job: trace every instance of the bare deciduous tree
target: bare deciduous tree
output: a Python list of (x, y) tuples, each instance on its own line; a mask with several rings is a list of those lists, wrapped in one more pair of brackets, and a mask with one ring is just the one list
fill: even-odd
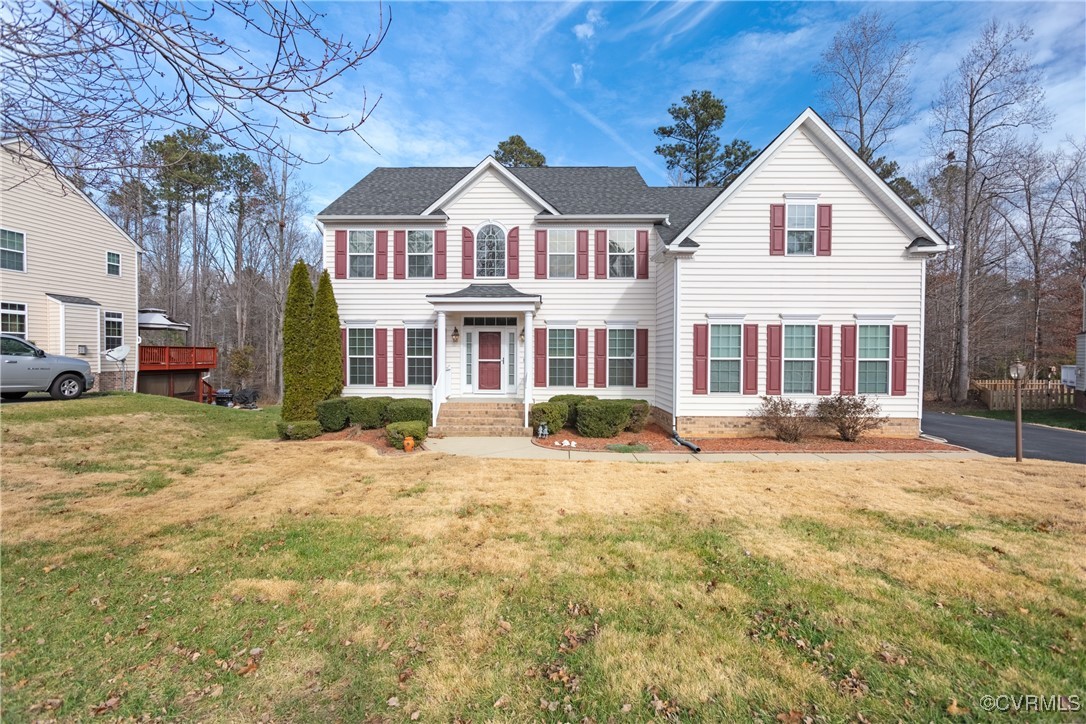
[[(90, 0), (86, 2), (11, 0), (0, 14), (0, 111), (5, 135), (19, 135), (54, 162), (66, 176), (120, 166), (119, 152), (181, 123), (201, 128), (235, 150), (285, 149), (278, 133), (282, 122), (327, 133), (357, 132), (372, 109), (365, 100), (350, 116), (329, 114), (321, 108), (330, 96), (332, 84), (376, 51), (387, 30), (384, 11), (379, 12), (376, 30), (356, 45), (342, 36), (330, 37), (320, 25), (323, 15), (298, 2), (275, 3), (268, 0), (216, 0), (204, 5), (172, 0), (137, 2), (126, 0)], [(244, 34), (249, 47), (228, 40), (233, 33)]]

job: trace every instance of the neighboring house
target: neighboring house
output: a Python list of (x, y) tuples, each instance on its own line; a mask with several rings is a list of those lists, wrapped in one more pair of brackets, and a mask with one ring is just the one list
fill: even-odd
[(634, 168), (565, 167), (505, 168), (489, 157), (473, 168), (376, 169), (319, 214), (325, 230), (324, 264), (334, 271), (334, 287), (344, 328), (345, 394), (432, 397), (438, 429), (480, 432), (513, 409), (522, 433), (528, 405), (560, 393), (647, 399), (659, 424), (689, 436), (757, 434), (748, 414), (764, 395), (785, 395), (808, 403), (837, 392), (873, 396), (890, 419), (887, 434), (917, 436), (921, 414), (925, 259), (947, 248), (940, 236), (887, 186), (810, 108), (773, 141), (728, 188), (648, 187)]
[(34, 153), (18, 153), (20, 141), (8, 139), (0, 144), (0, 330), (17, 335), (52, 353), (87, 359), (96, 377), (96, 389), (107, 390), (121, 388), (121, 366), (103, 356), (107, 350), (127, 344), (133, 352), (127, 359), (127, 387), (134, 390), (138, 370), (137, 345), (138, 286), (141, 247), (81, 191), (54, 172), (52, 167)]

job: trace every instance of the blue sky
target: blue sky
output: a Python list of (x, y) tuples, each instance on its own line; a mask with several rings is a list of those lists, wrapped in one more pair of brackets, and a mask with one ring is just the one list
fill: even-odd
[[(728, 109), (721, 139), (744, 138), (762, 148), (808, 105), (822, 111), (814, 65), (837, 29), (852, 16), (875, 6), (896, 23), (902, 38), (920, 43), (914, 74), (914, 114), (886, 150), (908, 170), (925, 155), (931, 100), (989, 19), (1029, 24), (1035, 32), (1031, 47), (1036, 62), (1044, 68), (1047, 100), (1056, 117), (1046, 138), (1051, 146), (1069, 134), (1081, 138), (1086, 132), (1086, 4), (989, 2), (928, 3), (628, 2), (598, 3), (410, 3), (393, 3), (391, 28), (380, 48), (352, 74), (337, 81), (329, 111), (358, 114), (364, 99), (381, 99), (361, 131), (369, 145), (355, 137), (295, 133), (291, 143), (310, 158), (328, 161), (302, 169), (317, 212), (376, 166), (474, 165), (511, 134), (519, 134), (545, 154), (549, 165), (636, 165), (650, 185), (667, 185), (666, 167), (653, 151), (657, 142), (652, 129), (668, 122), (667, 107), (693, 89), (709, 89), (724, 100)], [(314, 6), (329, 15), (324, 25), (361, 38), (376, 28), (378, 4), (345, 2)]]

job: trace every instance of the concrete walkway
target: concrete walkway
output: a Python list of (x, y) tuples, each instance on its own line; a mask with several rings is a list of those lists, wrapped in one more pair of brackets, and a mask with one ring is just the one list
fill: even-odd
[(657, 452), (635, 453), (623, 453), (583, 451), (570, 448), (544, 448), (536, 445), (527, 437), (452, 437), (427, 439), (423, 446), (426, 450), (451, 454), (486, 458), (657, 463), (734, 462), (802, 462), (937, 460), (983, 459), (988, 456), (973, 451), (957, 452), (906, 452), (896, 453), (862, 452), (827, 453), (823, 452), (789, 453), (692, 453), (686, 452), (664, 453)]

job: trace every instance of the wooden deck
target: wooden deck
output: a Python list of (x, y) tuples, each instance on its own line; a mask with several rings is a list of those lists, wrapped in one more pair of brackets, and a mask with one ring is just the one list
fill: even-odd
[(209, 370), (217, 367), (217, 347), (191, 347), (155, 346), (139, 345), (139, 366), (141, 371), (172, 371), (195, 370)]

